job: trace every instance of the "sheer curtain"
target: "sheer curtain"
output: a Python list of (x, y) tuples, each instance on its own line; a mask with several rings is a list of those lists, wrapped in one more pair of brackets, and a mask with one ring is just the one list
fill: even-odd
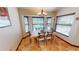
[(29, 27), (28, 16), (24, 16), (25, 28), (27, 33), (29, 31)]

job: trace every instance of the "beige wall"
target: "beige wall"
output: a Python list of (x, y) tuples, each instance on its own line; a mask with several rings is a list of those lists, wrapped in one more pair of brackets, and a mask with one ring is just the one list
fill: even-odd
[(70, 38), (69, 36), (70, 40), (70, 41), (74, 42), (72, 43), (79, 46), (79, 20), (76, 20), (76, 17), (79, 17), (79, 8), (77, 7), (69, 7), (71, 8), (67, 7), (65, 7), (61, 9), (60, 10), (57, 15), (60, 16), (58, 15), (63, 15), (72, 13), (76, 12), (75, 13), (74, 19), (75, 18), (73, 23), (72, 28), (70, 32)]
[(12, 26), (7, 27), (3, 28), (0, 28), (0, 50), (4, 51), (3, 50), (9, 51), (10, 50), (15, 50), (17, 47), (21, 39), (21, 33), (19, 21), (19, 17), (17, 11), (17, 9), (12, 7), (9, 7), (8, 9), (9, 15), (11, 22)]

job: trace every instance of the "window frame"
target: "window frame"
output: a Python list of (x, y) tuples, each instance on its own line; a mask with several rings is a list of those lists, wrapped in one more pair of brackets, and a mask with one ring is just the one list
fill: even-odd
[[(75, 15), (75, 11), (74, 13), (66, 14), (64, 15), (56, 16), (56, 20), (55, 27), (55, 32), (59, 33), (60, 34), (65, 35), (63, 36), (69, 37), (69, 35), (64, 34), (57, 31), (56, 31), (57, 25), (58, 18), (57, 20), (58, 17), (59, 17), (71, 15)], [(72, 25), (71, 24), (71, 26), (72, 26)]]

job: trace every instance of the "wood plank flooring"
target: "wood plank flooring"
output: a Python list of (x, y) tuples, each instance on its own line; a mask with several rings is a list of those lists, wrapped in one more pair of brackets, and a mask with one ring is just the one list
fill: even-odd
[(42, 41), (39, 48), (36, 43), (30, 44), (29, 41), (29, 37), (28, 37), (24, 39), (22, 39), (22, 41), (17, 50), (18, 51), (79, 51), (79, 48), (77, 47), (72, 46), (69, 44), (60, 39), (59, 40), (58, 38), (54, 40), (53, 39), (51, 44), (49, 40), (46, 46)]

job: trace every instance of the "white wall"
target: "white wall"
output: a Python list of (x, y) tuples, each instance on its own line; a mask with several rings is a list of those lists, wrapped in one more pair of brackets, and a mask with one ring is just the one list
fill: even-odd
[(77, 7), (65, 7), (61, 9), (60, 10), (57, 15), (63, 15), (73, 13), (75, 12), (75, 17), (74, 15), (75, 18), (73, 23), (72, 28), (70, 32), (70, 37), (69, 38), (70, 40), (69, 41), (73, 42), (71, 43), (79, 46), (79, 20), (76, 20), (76, 17), (79, 17), (79, 8)]
[(2, 28), (0, 28), (0, 50), (4, 51), (3, 50), (9, 51), (7, 50), (15, 50), (19, 43), (21, 39), (21, 31), (19, 21), (18, 12), (17, 14), (17, 9), (12, 7), (10, 7), (8, 8), (9, 16), (12, 24), (13, 25), (8, 27)]

